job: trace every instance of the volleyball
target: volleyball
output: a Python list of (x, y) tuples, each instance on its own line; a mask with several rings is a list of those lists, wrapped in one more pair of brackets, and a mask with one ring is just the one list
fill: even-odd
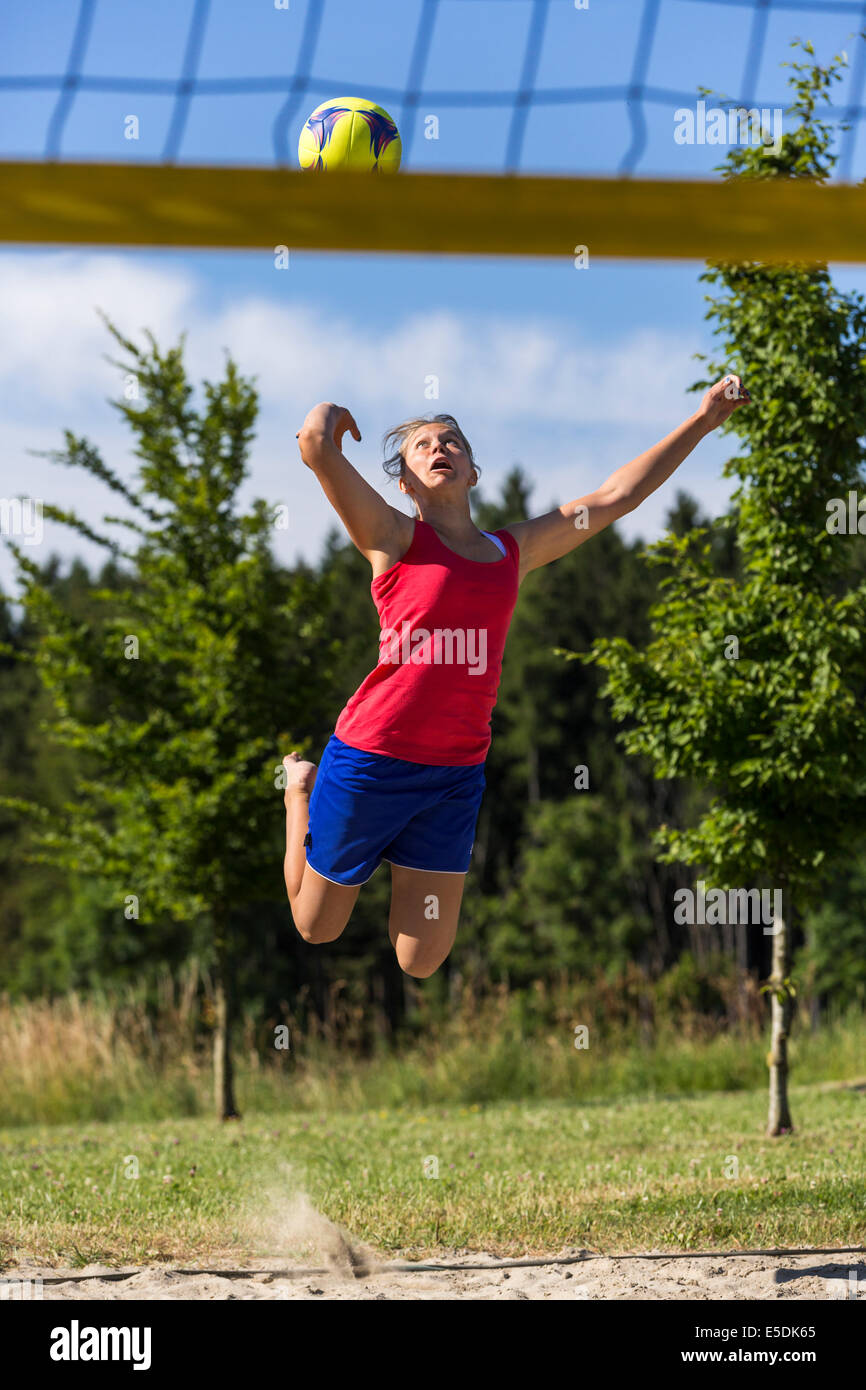
[(302, 169), (327, 171), (341, 169), (376, 172), (394, 172), (399, 168), (402, 149), (400, 137), (395, 123), (384, 108), (366, 99), (347, 97), (331, 99), (319, 105), (308, 118), (301, 132), (298, 149), (299, 162)]

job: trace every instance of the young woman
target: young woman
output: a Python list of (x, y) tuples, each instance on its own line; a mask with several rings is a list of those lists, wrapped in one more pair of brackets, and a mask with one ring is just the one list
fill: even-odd
[(655, 446), (615, 471), (598, 489), (547, 514), (486, 534), (472, 523), (468, 495), (479, 478), (471, 447), (454, 418), (443, 414), (407, 421), (384, 437), (395, 448), (384, 467), (415, 504), (414, 519), (388, 504), (359, 474), (340, 451), (344, 433), (362, 439), (351, 413), (330, 402), (311, 409), (298, 436), (302, 460), (315, 474), (357, 548), (372, 565), (371, 591), (381, 622), (379, 663), (344, 707), (319, 765), (287, 755), (285, 883), (296, 928), (307, 942), (334, 941), (346, 926), (360, 889), (384, 858), (391, 866), (392, 887), (389, 932), (401, 969), (419, 979), (431, 975), (452, 950), (485, 780), (484, 769), (506, 635), (520, 584), (526, 574), (563, 556), (638, 505), (672, 474), (700, 440), (751, 397), (734, 375), (711, 386), (697, 411)]

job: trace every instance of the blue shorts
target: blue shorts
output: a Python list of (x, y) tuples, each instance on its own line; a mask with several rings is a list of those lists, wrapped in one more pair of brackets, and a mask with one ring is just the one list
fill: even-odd
[(354, 887), (368, 881), (382, 860), (410, 869), (465, 874), (469, 868), (478, 813), (485, 786), (484, 765), (433, 766), (356, 750), (332, 735), (323, 753), (310, 801), (306, 859), (313, 869), (328, 880)]

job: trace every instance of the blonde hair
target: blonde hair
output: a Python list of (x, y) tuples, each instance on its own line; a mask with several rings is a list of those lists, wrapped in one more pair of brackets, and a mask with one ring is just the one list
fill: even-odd
[(387, 431), (383, 437), (383, 449), (385, 456), (383, 468), (391, 479), (401, 479), (405, 477), (406, 465), (404, 451), (410, 437), (423, 426), (435, 423), (447, 425), (456, 432), (476, 474), (480, 477), (480, 468), (476, 463), (471, 445), (454, 417), (446, 412), (412, 418)]

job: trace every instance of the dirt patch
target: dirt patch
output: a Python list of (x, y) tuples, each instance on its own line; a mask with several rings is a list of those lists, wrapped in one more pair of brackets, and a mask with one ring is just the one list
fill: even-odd
[[(398, 1260), (366, 1263), (367, 1253), (334, 1245), (330, 1258), (315, 1265), (256, 1260), (243, 1269), (150, 1267), (119, 1271), (94, 1266), (75, 1272), (29, 1266), (5, 1271), (5, 1280), (43, 1278), (42, 1295), (45, 1300), (256, 1299), (406, 1300), (513, 1299), (596, 1300), (831, 1300), (866, 1296), (866, 1261), (862, 1254), (818, 1251), (793, 1254), (655, 1254), (602, 1256), (571, 1250), (532, 1261), (502, 1261), (483, 1255), (458, 1255), (416, 1264)], [(312, 1218), (302, 1209), (294, 1216), (294, 1231)]]

